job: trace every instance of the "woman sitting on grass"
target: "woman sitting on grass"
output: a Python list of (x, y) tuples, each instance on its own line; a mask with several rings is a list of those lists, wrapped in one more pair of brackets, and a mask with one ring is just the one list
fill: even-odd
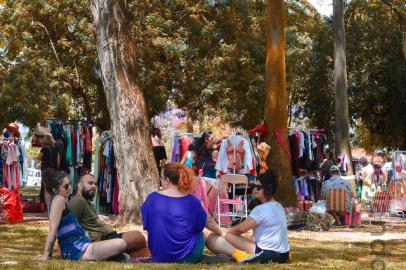
[[(267, 263), (271, 262), (278, 263), (284, 263), (288, 261), (290, 248), (289, 249), (286, 214), (283, 208), (274, 198), (277, 188), (277, 182), (273, 173), (269, 171), (257, 177), (261, 184), (256, 187), (256, 192), (255, 196), (263, 203), (254, 208), (250, 215), (245, 221), (229, 230), (226, 235), (226, 240), (236, 247), (248, 253), (254, 254), (253, 256), (243, 259), (241, 263)], [(252, 229), (254, 232), (255, 242), (241, 235)]]
[(56, 171), (52, 169), (47, 169), (43, 174), (43, 183), (45, 186), (45, 190), (51, 194), (50, 200), (47, 204), (49, 209), (49, 232), (46, 240), (44, 253), (42, 259), (46, 260), (52, 255), (54, 243), (57, 237), (60, 248), (61, 255), (63, 259), (76, 260), (103, 260), (108, 259), (125, 251), (126, 247), (126, 242), (122, 239), (116, 239), (91, 243), (85, 232), (79, 224), (75, 217), (68, 207), (66, 201), (70, 193), (70, 187), (69, 180), (66, 173)]
[[(193, 171), (179, 163), (171, 163), (164, 165), (162, 173), (162, 184), (163, 190), (159, 192), (154, 192), (149, 195), (141, 209), (144, 229), (148, 232), (148, 242), (149, 248), (152, 254), (152, 261), (160, 263), (168, 263), (229, 262), (228, 256), (232, 256), (237, 262), (252, 255), (239, 251), (224, 240), (223, 233), (213, 219), (207, 218), (207, 214), (196, 197), (190, 194), (194, 189), (195, 181)], [(227, 255), (211, 257), (203, 256), (205, 244), (209, 249), (218, 254), (223, 254)], [(209, 228), (203, 233), (205, 227)]]

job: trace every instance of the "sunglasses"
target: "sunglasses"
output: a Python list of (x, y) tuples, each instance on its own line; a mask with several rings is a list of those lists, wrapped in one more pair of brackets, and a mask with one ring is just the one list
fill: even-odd
[(263, 187), (262, 185), (254, 185), (254, 187), (256, 190), (260, 190), (264, 188)]
[(62, 187), (66, 190), (68, 190), (70, 186), (70, 184), (68, 183), (66, 184)]

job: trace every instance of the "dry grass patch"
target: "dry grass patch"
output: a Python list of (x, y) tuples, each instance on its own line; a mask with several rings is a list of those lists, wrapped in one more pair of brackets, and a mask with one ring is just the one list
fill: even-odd
[[(235, 264), (209, 266), (199, 265), (145, 264), (129, 264), (105, 262), (72, 262), (59, 259), (52, 259), (46, 262), (37, 261), (35, 258), (42, 254), (47, 231), (47, 223), (21, 223), (23, 224), (4, 225), (0, 225), (0, 263), (8, 262), (11, 263), (15, 262), (18, 264), (12, 265), (0, 264), (0, 269), (50, 269), (54, 270), (63, 269), (87, 269), (91, 270), (112, 269), (112, 270), (133, 269), (141, 270), (162, 269), (231, 269), (278, 269), (282, 270), (299, 269), (303, 270), (328, 269), (371, 269), (370, 265), (372, 260), (375, 258), (371, 248), (371, 244), (367, 242), (354, 242), (356, 243), (325, 241), (321, 242), (314, 240), (299, 239), (291, 238), (290, 243), (293, 255), (293, 259), (291, 263), (283, 265), (269, 265), (265, 266), (253, 265), (245, 265), (243, 266)], [(384, 241), (384, 248), (380, 248), (380, 253), (375, 256), (381, 259), (386, 263), (386, 269), (406, 269), (406, 261), (404, 255), (406, 251), (406, 242), (398, 240), (396, 241)]]

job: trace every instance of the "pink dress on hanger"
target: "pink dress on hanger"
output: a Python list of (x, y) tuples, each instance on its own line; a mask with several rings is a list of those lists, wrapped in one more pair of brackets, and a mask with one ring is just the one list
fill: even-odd
[(194, 193), (194, 194), (196, 197), (200, 202), (203, 208), (205, 209), (206, 213), (209, 213), (209, 204), (207, 194), (207, 188), (205, 180), (201, 179), (197, 179), (196, 182)]

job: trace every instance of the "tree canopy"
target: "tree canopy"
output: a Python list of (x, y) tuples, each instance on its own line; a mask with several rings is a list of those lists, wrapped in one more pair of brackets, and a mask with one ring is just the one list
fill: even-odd
[[(214, 1), (210, 0), (140, 0), (130, 2), (133, 27), (130, 34), (133, 40), (138, 72), (137, 82), (145, 93), (150, 118), (166, 109), (168, 103), (174, 104), (188, 112), (188, 117), (194, 120), (202, 119), (208, 115), (216, 115), (232, 125), (249, 128), (263, 120), (263, 110), (265, 83), (266, 7), (266, 1), (228, 0)], [(109, 129), (109, 117), (102, 86), (100, 69), (96, 54), (95, 35), (87, 0), (71, 0), (63, 1), (9, 0), (0, 2), (0, 108), (0, 125), (17, 119), (30, 126), (47, 117), (66, 119), (91, 118), (100, 129)], [(358, 131), (355, 143), (378, 146), (383, 145), (406, 147), (406, 134), (399, 127), (405, 124), (406, 67), (403, 49), (404, 20), (400, 19), (405, 10), (401, 0), (391, 1), (371, 1), (353, 0), (346, 5), (345, 24), (347, 39), (347, 59), (351, 125)], [(329, 132), (334, 130), (333, 43), (331, 18), (318, 16), (304, 1), (287, 0), (286, 5), (286, 54), (287, 84), (290, 124), (324, 128)]]

